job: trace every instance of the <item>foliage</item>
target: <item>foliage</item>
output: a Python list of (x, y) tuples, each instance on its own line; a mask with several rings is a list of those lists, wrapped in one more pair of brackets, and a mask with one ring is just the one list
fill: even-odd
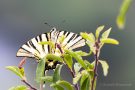
[[(47, 55), (43, 58), (39, 60), (36, 71), (36, 80), (37, 84), (41, 87), (39, 89), (35, 88), (27, 82), (23, 68), (19, 68), (15, 66), (7, 66), (6, 68), (14, 73), (21, 78), (21, 79), (26, 85), (28, 87), (23, 86), (13, 87), (8, 90), (26, 90), (27, 87), (31, 88), (29, 89), (32, 90), (43, 90), (43, 83), (50, 83), (50, 87), (54, 88), (56, 90), (95, 90), (96, 86), (97, 77), (97, 73), (98, 61), (100, 65), (101, 64), (103, 71), (104, 76), (107, 76), (108, 72), (109, 66), (106, 61), (102, 60), (99, 60), (100, 52), (100, 51), (104, 44), (112, 44), (117, 45), (120, 43), (116, 40), (111, 38), (108, 38), (111, 30), (111, 28), (110, 28), (104, 32), (103, 33), (104, 26), (97, 27), (95, 35), (92, 33), (81, 32), (80, 34), (86, 41), (86, 43), (89, 47), (89, 53), (85, 52), (80, 50), (81, 51), (64, 50), (65, 53), (62, 53), (61, 56), (57, 56), (54, 54), (49, 54)], [(49, 59), (51, 60), (60, 62), (60, 64), (58, 64), (54, 70), (54, 71), (53, 75), (49, 76), (48, 76), (45, 74), (44, 73), (46, 63)], [(65, 65), (66, 65), (70, 73), (71, 73), (73, 82), (71, 83), (62, 79), (61, 74), (62, 66)], [(85, 60), (84, 61), (83, 56), (87, 56), (92, 57), (94, 56), (94, 60)], [(54, 43), (50, 42), (42, 42), (39, 44), (48, 44), (54, 47)], [(73, 59), (75, 59), (75, 63), (73, 63)], [(103, 32), (102, 34), (100, 33)], [(17, 89), (20, 88), (22, 89)]]
[(16, 66), (8, 66), (5, 68), (11, 71), (21, 78), (21, 79), (25, 79), (24, 68), (19, 68)]
[(19, 86), (13, 87), (8, 90), (25, 90), (29, 89), (25, 86), (21, 85)]
[(125, 25), (126, 18), (126, 14), (131, 4), (132, 0), (123, 0), (123, 2), (120, 9), (119, 13), (116, 20), (117, 26), (121, 29), (123, 29)]

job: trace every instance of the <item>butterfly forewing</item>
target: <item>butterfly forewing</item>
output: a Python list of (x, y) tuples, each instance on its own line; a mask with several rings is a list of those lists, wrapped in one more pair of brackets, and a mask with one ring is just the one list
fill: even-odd
[(23, 44), (19, 50), (18, 49), (17, 56), (35, 57), (36, 54), (39, 58), (43, 58), (47, 53), (48, 55), (49, 50), (48, 45), (43, 45), (39, 44), (39, 42), (48, 41), (48, 37), (47, 33), (43, 34), (42, 34), (34, 38), (33, 38), (25, 43), (24, 46)]
[[(79, 35), (72, 32), (62, 31), (57, 31), (56, 28), (52, 28), (52, 29), (49, 33), (45, 33), (38, 36), (28, 41), (23, 45), (21, 47), (18, 51), (17, 54), (17, 56), (34, 57), (43, 58), (46, 54), (51, 53), (58, 55), (62, 54), (61, 53), (59, 50), (59, 48), (55, 47), (55, 50), (51, 49), (49, 45), (46, 44), (44, 45), (39, 44), (39, 42), (50, 41), (54, 43), (55, 44), (57, 43), (58, 44), (62, 47), (60, 48), (69, 49), (73, 49), (81, 47), (85, 45), (85, 40)], [(63, 37), (61, 36), (64, 36), (64, 39), (61, 43), (59, 39), (59, 38)]]

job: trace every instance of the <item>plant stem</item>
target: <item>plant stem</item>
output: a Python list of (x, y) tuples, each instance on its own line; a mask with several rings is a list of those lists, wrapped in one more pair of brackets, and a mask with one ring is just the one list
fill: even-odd
[(79, 90), (79, 86), (78, 83), (73, 86), (77, 89), (75, 90)]
[(27, 57), (24, 57), (20, 62), (18, 66), (18, 68), (20, 68), (21, 69), (26, 62)]
[[(75, 78), (75, 72), (71, 69), (68, 67), (69, 66), (65, 64), (70, 72), (73, 78)], [(77, 90), (79, 90), (79, 86), (78, 83), (74, 85), (74, 88)]]
[[(73, 78), (75, 78), (75, 72), (73, 70), (69, 69), (70, 73), (71, 73)], [(79, 90), (79, 87), (78, 83), (73, 86), (77, 89), (75, 90)]]
[(40, 90), (43, 90), (43, 83), (41, 81), (40, 86)]
[(91, 90), (94, 90), (95, 86), (94, 88), (95, 81), (97, 77), (97, 70), (98, 66), (99, 54), (100, 50), (99, 47), (99, 43), (97, 42), (95, 43), (96, 51), (94, 55), (95, 62), (94, 69), (94, 75), (91, 86)]
[(22, 80), (22, 82), (26, 84), (31, 90), (38, 90), (30, 84), (25, 80)]
[[(75, 78), (75, 72), (71, 69), (69, 68), (67, 64), (65, 64), (70, 72), (73, 78)], [(61, 46), (57, 43), (55, 44), (58, 49), (60, 50), (61, 54), (63, 54), (63, 52)], [(77, 90), (79, 90), (79, 86), (78, 83), (74, 85), (74, 88)], [(64, 58), (63, 57), (63, 59), (64, 59)]]

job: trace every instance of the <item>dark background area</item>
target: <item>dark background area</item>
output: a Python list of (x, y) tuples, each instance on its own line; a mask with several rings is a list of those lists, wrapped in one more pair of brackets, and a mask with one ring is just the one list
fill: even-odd
[[(8, 88), (22, 84), (19, 78), (11, 72), (6, 70), (4, 66), (13, 65), (18, 65), (21, 58), (16, 57), (16, 53), (20, 46), (28, 40), (44, 32), (48, 32), (51, 28), (44, 24), (46, 22), (55, 27), (59, 30), (64, 30), (71, 31), (77, 33), (82, 32), (80, 31), (92, 32), (94, 33), (96, 28), (101, 25), (105, 25), (105, 30), (112, 26), (112, 31), (110, 37), (117, 39), (121, 44), (117, 46), (111, 45), (105, 45), (102, 50), (100, 58), (106, 60), (109, 64), (110, 68), (109, 69), (109, 73), (107, 77), (104, 77), (102, 71), (101, 66), (99, 66), (99, 74), (97, 86), (97, 90), (135, 90), (135, 69), (134, 71), (135, 65), (135, 27), (135, 2), (133, 1), (131, 6), (127, 14), (126, 26), (124, 30), (119, 30), (116, 25), (115, 21), (119, 11), (120, 6), (123, 0), (0, 0), (0, 86), (1, 90), (8, 90)], [(29, 59), (26, 64), (25, 68), (29, 82), (35, 85), (36, 84), (34, 80), (36, 67), (36, 63), (33, 59)], [(67, 80), (71, 81), (71, 78), (68, 72), (63, 69), (62, 77)], [(84, 52), (88, 49), (84, 48)], [(46, 90), (51, 90), (50, 88)]]

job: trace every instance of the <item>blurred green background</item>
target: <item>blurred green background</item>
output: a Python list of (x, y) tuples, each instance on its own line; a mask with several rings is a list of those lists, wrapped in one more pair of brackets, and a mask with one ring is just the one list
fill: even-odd
[[(48, 32), (51, 28), (44, 24), (46, 22), (60, 30), (64, 30), (71, 31), (77, 33), (81, 31), (91, 32), (95, 32), (96, 28), (101, 25), (106, 25), (105, 30), (112, 26), (112, 31), (110, 37), (117, 39), (121, 44), (117, 46), (109, 45), (105, 45), (102, 50), (100, 58), (105, 60), (109, 63), (110, 67), (108, 76), (104, 78), (102, 71), (101, 66), (99, 66), (97, 90), (135, 90), (135, 47), (135, 20), (134, 15), (135, 17), (135, 2), (133, 1), (131, 6), (127, 14), (126, 26), (124, 30), (119, 30), (116, 25), (115, 21), (119, 11), (120, 6), (123, 0), (0, 0), (0, 86), (1, 90), (8, 90), (8, 88), (22, 84), (19, 78), (11, 72), (6, 70), (4, 66), (13, 65), (17, 65), (22, 58), (16, 57), (16, 53), (19, 47), (28, 40), (44, 32)], [(34, 81), (36, 65), (35, 60), (29, 59), (26, 64), (25, 68), (29, 82), (35, 85), (36, 84)], [(71, 77), (65, 68), (63, 70), (62, 77), (67, 80), (71, 81)], [(52, 90), (48, 86), (46, 90)], [(84, 51), (87, 51), (87, 48), (83, 48)]]

